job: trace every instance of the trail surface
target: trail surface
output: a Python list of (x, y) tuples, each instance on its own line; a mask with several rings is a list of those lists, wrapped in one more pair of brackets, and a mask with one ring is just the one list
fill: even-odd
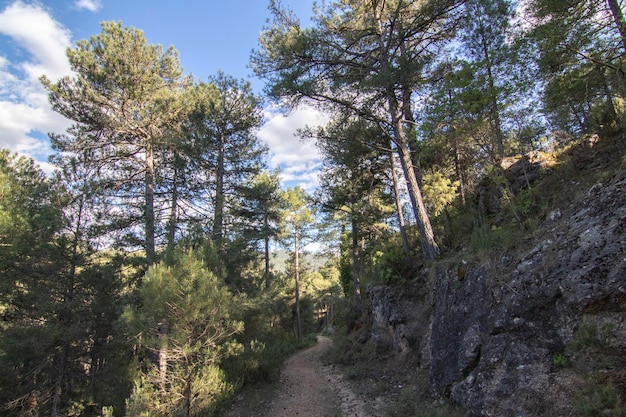
[(364, 410), (364, 405), (343, 380), (342, 376), (334, 371), (332, 367), (323, 365), (321, 358), (322, 353), (332, 345), (332, 340), (326, 337), (319, 336), (315, 346), (297, 353), (287, 360), (283, 369), (278, 387), (272, 392), (266, 392), (248, 393), (235, 404), (225, 417), (334, 417), (340, 415), (344, 417), (369, 417)]

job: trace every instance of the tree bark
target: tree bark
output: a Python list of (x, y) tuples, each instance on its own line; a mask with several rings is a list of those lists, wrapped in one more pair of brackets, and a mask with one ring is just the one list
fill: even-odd
[(68, 275), (69, 282), (64, 296), (60, 319), (61, 332), (64, 338), (63, 345), (57, 356), (58, 360), (56, 361), (57, 373), (54, 388), (51, 415), (53, 417), (59, 416), (59, 410), (61, 403), (63, 392), (63, 382), (65, 378), (66, 363), (70, 353), (70, 343), (68, 338), (71, 333), (71, 329), (73, 318), (73, 303), (76, 284), (76, 272), (78, 264), (78, 247), (81, 240), (82, 218), (85, 201), (85, 196), (81, 195), (78, 201), (78, 209), (72, 244), (72, 248), (70, 268)]
[(225, 164), (225, 137), (222, 132), (218, 138), (219, 144), (217, 152), (216, 181), (215, 208), (213, 227), (213, 236), (219, 248), (221, 248), (221, 246), (223, 235), (223, 222), (224, 200), (224, 186)]
[(264, 249), (265, 271), (265, 285), (266, 289), (270, 289), (270, 262), (269, 237), (268, 233), (269, 227), (269, 222), (268, 215), (266, 212), (264, 215)]
[(435, 240), (433, 230), (425, 207), (417, 178), (414, 169), (409, 147), (405, 138), (401, 121), (398, 112), (397, 104), (393, 98), (389, 98), (389, 104), (395, 138), (394, 143), (396, 146), (407, 184), (408, 193), (410, 198), (420, 234), (421, 244), (424, 255), (427, 259), (435, 259), (439, 256), (440, 250)]
[(621, 37), (622, 42), (622, 46), (624, 50), (624, 54), (626, 54), (626, 21), (622, 10), (620, 7), (618, 0), (608, 0), (609, 7), (611, 11), (614, 21), (617, 27)]
[(410, 247), (406, 230), (405, 220), (404, 218), (400, 196), (397, 174), (395, 170), (394, 155), (395, 154), (391, 153), (390, 158), (391, 169), (395, 203), (398, 215), (399, 226), (403, 249), (404, 252), (407, 259), (411, 259)]
[(459, 188), (462, 205), (465, 206), (466, 204), (466, 184), (464, 174), (461, 165), (461, 155), (458, 136), (453, 131), (452, 133), (453, 136), (452, 141), (454, 154), (454, 158), (455, 172), (457, 177), (459, 181)]
[(178, 168), (175, 163), (173, 175), (172, 193), (171, 210), (169, 223), (168, 228), (168, 247), (171, 251), (173, 249), (175, 244), (176, 230), (178, 219), (177, 215), (178, 213)]
[(159, 368), (159, 388), (162, 392), (166, 392), (167, 388), (167, 375), (168, 371), (169, 351), (168, 349), (169, 347), (168, 339), (169, 327), (165, 321), (161, 322), (163, 323), (159, 323), (157, 330), (159, 342), (158, 362)]
[(153, 143), (152, 139), (148, 139), (145, 151), (146, 152), (145, 163), (145, 244), (146, 260), (147, 266), (151, 266), (155, 261), (156, 252), (155, 247), (155, 224), (154, 201), (155, 164)]
[(499, 165), (504, 157), (504, 140), (500, 115), (500, 113), (493, 72), (493, 64), (486, 37), (484, 35), (483, 22), (481, 19), (480, 26), (481, 24), (480, 33), (484, 36), (481, 36), (481, 43), (483, 58), (487, 72), (489, 93), (489, 98), (491, 110), (491, 122), (495, 138), (495, 160)]
[(299, 292), (300, 276), (299, 253), (299, 247), (298, 230), (295, 231), (294, 246), (295, 282), (295, 303), (296, 325), (296, 334), (298, 343), (301, 342), (302, 337), (302, 333), (300, 311), (300, 296)]
[(351, 247), (352, 257), (352, 267), (353, 289), (353, 311), (357, 317), (361, 315), (361, 304), (360, 281), (359, 273), (360, 269), (359, 260), (359, 252), (358, 229), (354, 213), (351, 213), (351, 231), (352, 243)]
[[(403, 124), (403, 113), (404, 109), (399, 103), (394, 84), (389, 84), (386, 90), (386, 95), (389, 115), (393, 132), (392, 140), (397, 148), (405, 177), (410, 198), (420, 234), (422, 250), (426, 259), (434, 259), (438, 257), (440, 251), (435, 239), (431, 224), (423, 202), (422, 196), (418, 179), (410, 152), (410, 147)], [(389, 30), (383, 23), (375, 4), (374, 13), (378, 22), (378, 47), (380, 55), (381, 74), (391, 78), (392, 68), (389, 58), (389, 48), (385, 38), (388, 34)], [(402, 95), (406, 95), (406, 88), (401, 91)], [(405, 107), (411, 104), (405, 103)]]

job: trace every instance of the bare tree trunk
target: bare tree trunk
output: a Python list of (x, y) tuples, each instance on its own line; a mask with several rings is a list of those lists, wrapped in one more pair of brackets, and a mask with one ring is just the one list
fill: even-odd
[(76, 282), (76, 273), (78, 261), (78, 248), (81, 238), (82, 217), (85, 201), (84, 195), (80, 196), (78, 210), (72, 244), (72, 251), (70, 269), (68, 272), (68, 280), (69, 280), (63, 301), (62, 310), (60, 314), (60, 320), (61, 332), (64, 338), (63, 345), (58, 353), (56, 362), (57, 372), (54, 387), (51, 415), (53, 417), (59, 416), (59, 410), (63, 393), (63, 384), (66, 374), (66, 363), (69, 356), (70, 344), (68, 338), (71, 333), (70, 329), (73, 319), (73, 304)]
[(176, 229), (178, 220), (177, 216), (178, 208), (178, 169), (175, 165), (173, 176), (174, 176), (172, 188), (171, 209), (168, 231), (168, 247), (170, 250), (174, 248), (175, 242)]
[(53, 397), (51, 413), (51, 417), (56, 417), (60, 416), (59, 411), (63, 389), (63, 382), (65, 375), (65, 363), (66, 359), (67, 351), (69, 347), (66, 342), (57, 356), (59, 360), (56, 360), (57, 374), (55, 380)]
[(225, 164), (225, 138), (222, 133), (219, 138), (219, 145), (217, 158), (216, 177), (215, 214), (214, 212), (213, 233), (214, 239), (215, 239), (219, 249), (221, 246), (223, 235), (223, 222), (224, 200), (224, 186)]
[(398, 215), (399, 226), (403, 249), (405, 255), (407, 259), (411, 259), (410, 247), (406, 230), (405, 220), (404, 218), (398, 183), (397, 172), (396, 174), (394, 159), (395, 157), (393, 153), (390, 154), (390, 159), (392, 178), (394, 193), (394, 197), (396, 208)]
[[(404, 118), (406, 127), (405, 132), (406, 140), (410, 147), (417, 143), (417, 139), (416, 124), (412, 109), (411, 90), (408, 88), (404, 87), (402, 91), (402, 105)], [(420, 190), (423, 186), (422, 179), (422, 174), (420, 161), (415, 153), (412, 157), (413, 166)]]
[[(434, 259), (438, 257), (440, 250), (434, 238), (434, 233), (424, 205), (418, 179), (410, 152), (410, 147), (403, 124), (403, 113), (404, 109), (400, 106), (394, 85), (390, 84), (386, 91), (388, 110), (393, 131), (392, 140), (396, 146), (407, 183), (407, 187), (420, 234), (422, 250), (426, 259)], [(380, 54), (379, 61), (381, 65), (381, 74), (391, 78), (392, 68), (389, 59), (389, 49), (385, 38), (389, 33), (389, 28), (384, 25), (376, 4), (374, 4), (374, 14), (378, 22), (379, 38), (379, 50)], [(401, 93), (405, 96), (407, 92), (405, 88)], [(405, 107), (411, 104), (405, 103)]]
[(192, 392), (191, 387), (192, 382), (193, 374), (187, 376), (185, 383), (185, 386), (183, 394), (184, 398), (183, 405), (183, 417), (191, 417)]
[(299, 247), (298, 232), (296, 229), (294, 242), (295, 274), (295, 302), (296, 324), (296, 331), (297, 341), (301, 343), (302, 335), (301, 323), (300, 310), (300, 298), (299, 289), (300, 277), (299, 254)]
[(271, 280), (270, 273), (271, 273), (270, 268), (270, 252), (269, 243), (270, 239), (267, 233), (269, 229), (269, 222), (268, 215), (266, 212), (264, 215), (264, 231), (265, 229), (264, 238), (264, 248), (265, 270), (265, 286), (268, 290), (270, 286), (270, 278)]
[(464, 174), (461, 165), (461, 155), (458, 142), (458, 137), (453, 133), (453, 139), (452, 139), (454, 155), (455, 172), (459, 182), (459, 188), (461, 199), (463, 206), (467, 205), (466, 204), (466, 184)]
[[(492, 152), (494, 153), (496, 161), (499, 165), (504, 157), (504, 136), (502, 130), (502, 126), (495, 84), (495, 81), (493, 73), (493, 64), (486, 37), (482, 36), (481, 38), (482, 56), (487, 72), (487, 76), (489, 96), (491, 111), (490, 123), (493, 130), (495, 142)], [(482, 26), (484, 22), (481, 21), (480, 25)]]
[(626, 21), (618, 0), (608, 0), (608, 4), (612, 14), (615, 23), (619, 31), (621, 38), (622, 42), (622, 46), (626, 55)]
[(359, 270), (360, 272), (359, 257), (359, 246), (357, 222), (353, 212), (351, 215), (351, 220), (352, 254), (352, 267), (353, 289), (353, 310), (357, 317), (361, 315), (361, 304), (360, 281)]
[(146, 261), (148, 266), (152, 265), (155, 261), (156, 252), (155, 247), (155, 224), (154, 201), (155, 164), (154, 157), (154, 151), (152, 139), (147, 140), (145, 163), (145, 243)]
[(409, 148), (406, 142), (400, 118), (397, 113), (397, 105), (394, 100), (390, 98), (390, 109), (392, 113), (395, 142), (407, 184), (408, 193), (410, 198), (420, 234), (421, 244), (424, 255), (427, 259), (436, 259), (439, 255), (440, 251), (434, 237), (434, 233), (425, 207), (417, 178), (414, 170)]
[(157, 330), (158, 334), (159, 344), (158, 360), (159, 370), (159, 389), (164, 393), (167, 389), (167, 371), (169, 358), (168, 351), (168, 338), (169, 328), (168, 324), (164, 320), (159, 326)]

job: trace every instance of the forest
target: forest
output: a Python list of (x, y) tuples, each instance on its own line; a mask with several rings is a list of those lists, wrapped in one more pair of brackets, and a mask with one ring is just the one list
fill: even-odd
[[(410, 280), (418, 271), (462, 250), (502, 249), (537, 226), (535, 195), (501, 186), (498, 209), (483, 198), (485, 178), (503, 186), (504, 169), (530, 152), (552, 155), (595, 134), (605, 141), (620, 137), (626, 126), (626, 23), (621, 0), (331, 0), (316, 5), (312, 26), (306, 27), (277, 0), (269, 1), (272, 16), (249, 59), (252, 70), (267, 83), (263, 96), (254, 93), (249, 82), (219, 72), (204, 82), (184, 74), (176, 49), (149, 43), (140, 29), (126, 27), (120, 22), (102, 22), (100, 33), (79, 41), (66, 52), (74, 74), (56, 81), (41, 77), (53, 109), (73, 122), (64, 134), (50, 134), (55, 174), (46, 176), (33, 160), (4, 150), (0, 156), (0, 414), (8, 416), (216, 416), (244, 385), (276, 380), (283, 360), (317, 333), (333, 326), (354, 324), (367, 308), (363, 293), (369, 283), (395, 284)], [(331, 117), (326, 126), (303, 129), (295, 140), (314, 140), (325, 158), (316, 190), (281, 187), (280, 171), (267, 168), (267, 149), (255, 134), (263, 123), (263, 106), (270, 100), (292, 109), (301, 104), (315, 105)], [(278, 245), (290, 254), (283, 267), (277, 269), (272, 248)], [(324, 253), (307, 254), (304, 248), (317, 241)]]

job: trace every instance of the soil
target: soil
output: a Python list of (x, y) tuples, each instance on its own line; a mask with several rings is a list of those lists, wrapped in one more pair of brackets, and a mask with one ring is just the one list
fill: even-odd
[(333, 417), (337, 416), (348, 417), (373, 417), (365, 412), (366, 402), (354, 393), (343, 375), (334, 367), (324, 364), (322, 359), (324, 352), (332, 346), (332, 340), (326, 337), (318, 336), (316, 345), (293, 355), (286, 362), (278, 384), (273, 386), (267, 386), (250, 389), (243, 393), (223, 417)]

